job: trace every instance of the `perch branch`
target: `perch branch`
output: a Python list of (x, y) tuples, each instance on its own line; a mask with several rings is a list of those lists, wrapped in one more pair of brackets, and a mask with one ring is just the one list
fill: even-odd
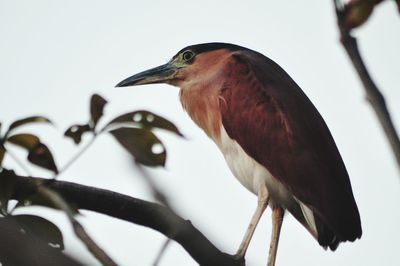
[[(209, 241), (199, 230), (194, 227), (190, 221), (185, 220), (166, 207), (159, 204), (149, 202), (131, 197), (111, 191), (63, 181), (54, 181), (49, 184), (49, 188), (60, 194), (66, 201), (77, 206), (81, 209), (97, 212), (156, 230), (180, 244), (192, 257), (196, 261), (201, 265), (214, 266), (243, 266), (245, 262), (231, 255), (222, 252)], [(14, 174), (18, 189), (13, 197), (18, 200), (21, 199), (35, 191), (35, 185), (39, 178), (33, 178), (15, 175), (12, 171), (3, 170), (3, 174)]]

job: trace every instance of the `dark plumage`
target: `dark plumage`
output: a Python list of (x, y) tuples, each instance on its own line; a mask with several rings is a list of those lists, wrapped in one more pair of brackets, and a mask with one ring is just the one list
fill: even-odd
[[(238, 142), (248, 154), (270, 171), (272, 175), (287, 187), (297, 199), (306, 204), (315, 213), (318, 232), (318, 241), (323, 246), (328, 246), (334, 250), (340, 242), (348, 240), (353, 241), (362, 235), (359, 213), (353, 195), (347, 171), (329, 130), (320, 114), (298, 85), (291, 79), (287, 73), (274, 62), (266, 57), (248, 50), (244, 50), (233, 54), (231, 62), (227, 63), (224, 72), (231, 77), (220, 94), (225, 100), (221, 104), (222, 123), (230, 137)], [(303, 220), (297, 213), (293, 213), (298, 220)], [(245, 110), (240, 112), (234, 110)]]
[(117, 86), (127, 86), (162, 82), (180, 87), (180, 97), (183, 106), (191, 117), (219, 147), (233, 173), (244, 186), (258, 196), (258, 206), (237, 254), (240, 258), (244, 256), (259, 219), (268, 204), (272, 207), (273, 227), (268, 265), (274, 265), (284, 209), (288, 210), (318, 241), (320, 245), (335, 250), (340, 242), (351, 241), (361, 237), (362, 232), (359, 213), (354, 199), (348, 174), (339, 152), (327, 126), (317, 110), (300, 88), (280, 66), (260, 53), (236, 45), (223, 43), (208, 43), (189, 46), (178, 52), (167, 64), (139, 73), (120, 82)]

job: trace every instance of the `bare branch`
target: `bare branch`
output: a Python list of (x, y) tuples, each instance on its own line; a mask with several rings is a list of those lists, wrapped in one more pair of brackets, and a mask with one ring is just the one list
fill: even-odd
[[(53, 190), (63, 196), (68, 203), (75, 204), (80, 209), (88, 210), (100, 213), (154, 229), (177, 242), (201, 265), (238, 266), (244, 266), (244, 261), (236, 258), (236, 257), (222, 252), (216, 247), (197, 229), (193, 226), (191, 222), (182, 218), (174, 213), (166, 207), (159, 204), (149, 202), (107, 190), (91, 187), (69, 182), (59, 181), (54, 181), (48, 185)], [(11, 171), (3, 170), (2, 174), (10, 174), (15, 175), (18, 190), (12, 198), (21, 199), (31, 194), (36, 190), (35, 184), (39, 178), (30, 178), (16, 175)]]
[(400, 167), (400, 141), (386, 104), (384, 97), (372, 79), (366, 67), (358, 49), (357, 40), (351, 35), (350, 30), (345, 24), (345, 9), (342, 2), (338, 0), (333, 0), (338, 21), (338, 25), (340, 32), (340, 40), (346, 51), (361, 80), (365, 90), (367, 99), (373, 108), (376, 114), (390, 144), (396, 159), (399, 167)]

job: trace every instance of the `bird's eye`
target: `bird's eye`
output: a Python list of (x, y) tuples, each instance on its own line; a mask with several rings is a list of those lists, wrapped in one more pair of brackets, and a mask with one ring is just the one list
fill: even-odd
[(189, 51), (185, 51), (182, 55), (182, 57), (185, 62), (189, 62), (194, 58), (194, 54), (193, 52), (188, 50)]

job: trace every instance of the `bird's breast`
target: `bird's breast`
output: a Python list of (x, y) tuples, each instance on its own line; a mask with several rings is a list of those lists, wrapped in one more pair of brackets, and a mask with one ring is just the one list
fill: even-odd
[(292, 194), (276, 179), (272, 176), (268, 169), (259, 163), (246, 153), (237, 141), (229, 137), (222, 123), (220, 105), (220, 96), (217, 89), (210, 87), (204, 87), (201, 89), (196, 88), (196, 85), (189, 88), (181, 88), (180, 97), (182, 105), (192, 119), (217, 145), (223, 154), (228, 165), (232, 173), (239, 181), (243, 185), (250, 191), (257, 195), (260, 187), (266, 185), (270, 195), (270, 199), (278, 205), (283, 207), (288, 206), (293, 199)]
[(218, 139), (220, 134), (221, 115), (220, 114), (218, 99), (218, 95), (210, 90), (197, 90), (195, 87), (190, 89), (181, 89), (180, 93), (180, 97), (181, 101), (183, 107), (192, 119), (199, 127), (203, 129), (208, 136), (213, 139)]
[(238, 179), (240, 183), (250, 191), (257, 195), (259, 190), (260, 186), (266, 186), (270, 195), (271, 203), (284, 207), (290, 205), (293, 200), (292, 194), (288, 191), (284, 185), (274, 178), (267, 168), (260, 164), (247, 154), (240, 145), (234, 140), (230, 138), (222, 124), (220, 126), (220, 139), (213, 139), (222, 152), (229, 167), (234, 176)]

